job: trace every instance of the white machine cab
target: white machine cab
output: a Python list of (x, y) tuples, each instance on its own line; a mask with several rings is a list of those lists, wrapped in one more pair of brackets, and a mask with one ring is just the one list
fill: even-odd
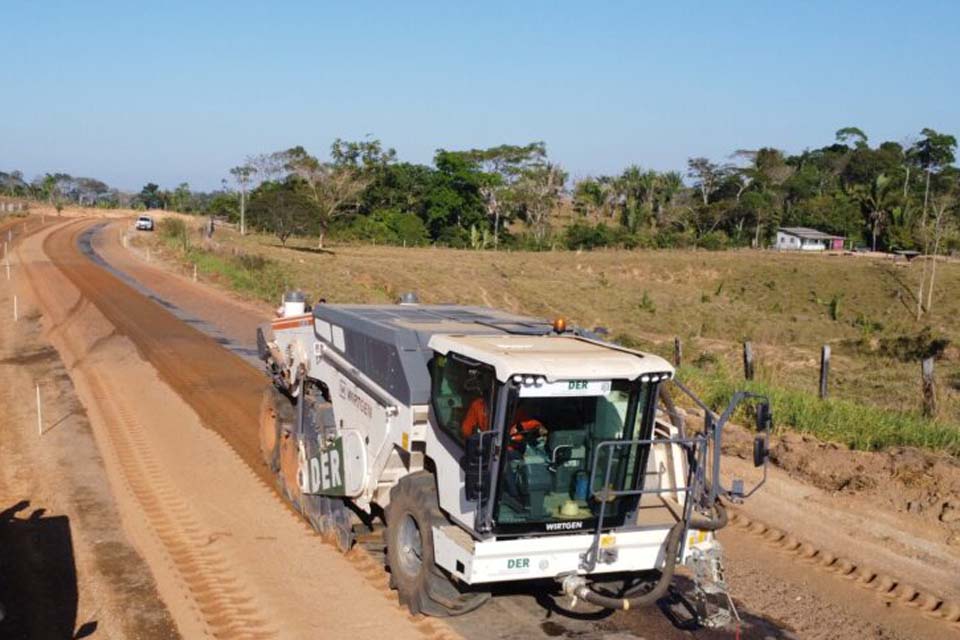
[(548, 382), (571, 380), (608, 380), (612, 379), (635, 380), (644, 376), (656, 376), (656, 381), (671, 378), (675, 370), (667, 361), (660, 357), (631, 350), (607, 343), (600, 343), (576, 335), (548, 336), (517, 335), (500, 333), (495, 335), (433, 335), (428, 345), (436, 352), (444, 355), (453, 352), (493, 366), (498, 380), (505, 382), (515, 375), (541, 377)]

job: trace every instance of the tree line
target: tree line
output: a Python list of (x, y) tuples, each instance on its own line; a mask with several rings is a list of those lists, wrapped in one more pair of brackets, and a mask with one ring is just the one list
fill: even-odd
[(570, 182), (567, 172), (549, 157), (544, 142), (466, 150), (437, 150), (431, 166), (403, 161), (378, 140), (334, 141), (326, 157), (312, 156), (303, 146), (251, 156), (233, 169), (216, 192), (193, 192), (185, 182), (170, 192), (150, 182), (137, 194), (122, 194), (95, 180), (50, 173), (27, 184), (20, 173), (0, 174), (0, 193), (90, 205), (170, 209), (190, 213), (226, 216), (247, 228), (275, 234), (285, 244), (292, 236), (313, 236), (321, 248), (329, 238), (407, 245), (436, 244), (480, 249), (515, 248), (679, 247), (696, 246), (711, 249), (744, 246), (766, 247), (780, 226), (805, 226), (848, 238), (850, 244), (881, 250), (901, 249), (928, 252), (960, 251), (960, 170), (955, 166), (957, 138), (926, 128), (908, 142), (885, 141), (873, 146), (861, 128), (847, 127), (836, 132), (833, 144), (792, 154), (770, 147), (737, 150), (721, 163), (704, 157), (690, 157), (685, 172), (646, 170), (634, 164), (616, 175), (590, 176)]

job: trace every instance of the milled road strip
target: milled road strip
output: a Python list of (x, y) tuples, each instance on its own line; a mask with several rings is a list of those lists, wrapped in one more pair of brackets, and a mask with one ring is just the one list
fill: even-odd
[[(52, 331), (51, 337), (65, 359), (90, 412), (98, 441), (118, 492), (128, 495), (125, 524), (138, 532), (133, 536), (155, 574), (162, 594), (181, 594), (172, 611), (184, 637), (290, 638), (370, 635), (395, 638), (450, 637), (451, 633), (437, 620), (412, 620), (355, 570), (352, 562), (318, 540), (307, 525), (280, 506), (280, 500), (258, 474), (234, 454), (218, 433), (203, 427), (189, 406), (137, 354), (132, 342), (100, 313), (99, 297), (84, 305), (81, 294), (60, 269), (48, 264), (40, 248), (51, 235), (66, 234), (72, 239), (82, 224), (39, 235), (19, 250)], [(183, 332), (175, 331), (158, 336), (148, 349), (166, 352), (170, 359), (190, 351)], [(115, 281), (98, 280), (74, 261), (70, 275), (87, 279), (94, 293)], [(149, 310), (134, 317), (147, 319), (144, 332), (159, 328), (149, 317), (166, 312), (144, 300)], [(196, 393), (216, 393), (209, 384)]]
[(109, 222), (102, 222), (86, 229), (78, 238), (78, 245), (83, 254), (89, 257), (93, 262), (117, 277), (144, 296), (160, 305), (177, 318), (213, 339), (220, 345), (239, 356), (257, 369), (263, 367), (253, 344), (241, 344), (230, 338), (213, 325), (190, 314), (137, 280), (110, 264), (96, 249), (95, 242), (103, 233)]

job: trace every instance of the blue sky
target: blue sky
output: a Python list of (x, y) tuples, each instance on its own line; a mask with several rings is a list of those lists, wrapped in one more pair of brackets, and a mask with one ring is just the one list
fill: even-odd
[(2, 30), (0, 76), (0, 170), (22, 169), (29, 178), (48, 170), (97, 177), (122, 188), (139, 189), (148, 179), (169, 188), (184, 180), (196, 188), (213, 188), (247, 155), (299, 145), (324, 156), (333, 138), (357, 139), (371, 133), (408, 160), (429, 163), (436, 148), (457, 149), (544, 140), (551, 155), (575, 177), (614, 172), (631, 163), (662, 170), (683, 168), (688, 157), (701, 154), (722, 161), (736, 149), (767, 145), (794, 151), (831, 142), (835, 129), (855, 124), (874, 140), (904, 140), (926, 126), (960, 135), (960, 2), (725, 2), (721, 3), (561, 2), (154, 2), (5, 2), (0, 3)]

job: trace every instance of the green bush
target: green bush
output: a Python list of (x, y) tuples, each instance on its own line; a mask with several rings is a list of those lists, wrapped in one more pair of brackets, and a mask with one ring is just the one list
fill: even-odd
[(642, 230), (631, 233), (622, 227), (614, 231), (614, 243), (618, 246), (625, 249), (654, 249), (658, 247), (656, 235), (649, 231)]
[(914, 362), (933, 357), (940, 358), (951, 342), (948, 338), (938, 335), (934, 335), (931, 327), (927, 326), (915, 334), (902, 334), (894, 337), (882, 338), (880, 342), (880, 354), (905, 362)]
[(688, 248), (696, 245), (696, 237), (692, 232), (686, 231), (682, 232), (670, 230), (660, 230), (654, 237), (655, 243), (658, 248)]
[(185, 222), (178, 218), (172, 217), (168, 217), (159, 221), (157, 225), (157, 230), (161, 237), (169, 239), (179, 239), (188, 233)]
[(650, 296), (647, 290), (643, 290), (641, 300), (638, 304), (638, 309), (652, 314), (656, 314), (656, 305)]
[(377, 210), (370, 215), (357, 219), (351, 227), (350, 233), (355, 239), (385, 244), (416, 246), (424, 245), (429, 243), (429, 233), (427, 227), (417, 215), (392, 209)]
[(161, 220), (157, 225), (157, 229), (161, 237), (171, 243), (173, 243), (181, 249), (185, 251), (189, 248), (189, 231), (185, 222), (179, 218), (173, 217), (168, 217)]
[(568, 249), (575, 250), (579, 249), (590, 250), (611, 245), (615, 235), (604, 223), (593, 225), (579, 221), (566, 228), (563, 234), (563, 243)]
[(253, 271), (262, 271), (272, 262), (260, 254), (238, 254), (235, 259), (239, 266), (245, 269)]
[(506, 249), (525, 251), (549, 251), (557, 247), (558, 243), (563, 246), (563, 235), (555, 236), (548, 233), (542, 239), (538, 239), (534, 233), (528, 232), (523, 232), (514, 234), (502, 233), (500, 239), (500, 247)]
[(718, 230), (709, 232), (700, 237), (696, 244), (700, 247), (709, 250), (721, 250), (727, 248), (730, 244), (730, 240), (726, 233)]
[(249, 294), (266, 301), (276, 301), (289, 286), (289, 276), (279, 263), (256, 254), (230, 255), (194, 248), (187, 251), (187, 257), (197, 268), (200, 273), (224, 279), (233, 290)]

